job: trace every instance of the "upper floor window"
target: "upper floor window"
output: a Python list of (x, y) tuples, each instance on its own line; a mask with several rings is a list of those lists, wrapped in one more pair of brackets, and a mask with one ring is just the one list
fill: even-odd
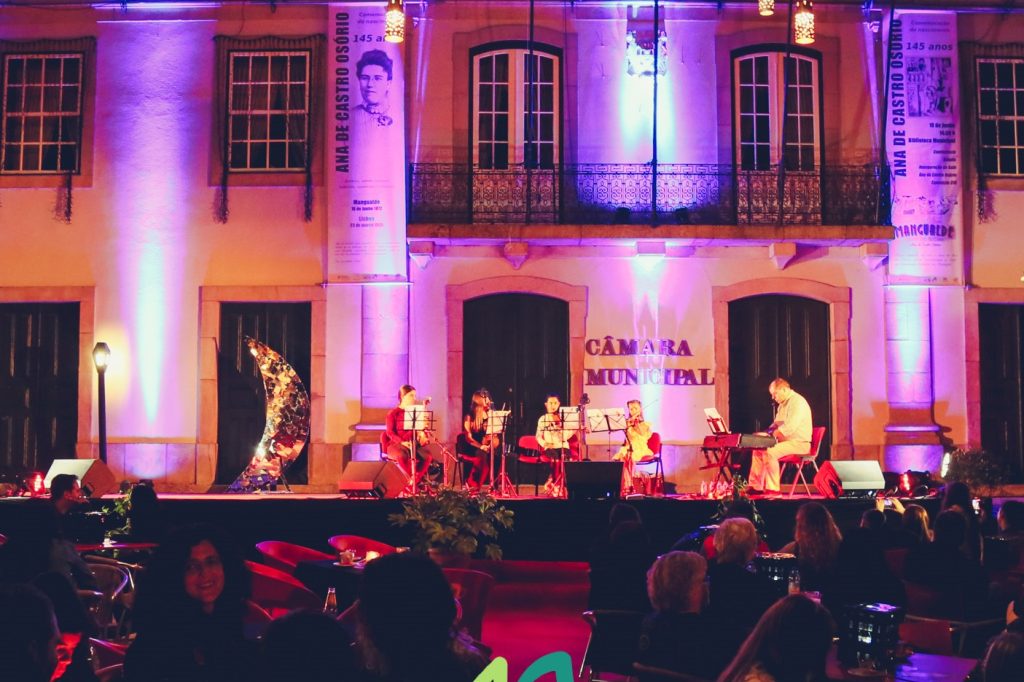
[(3, 74), (3, 104), (0, 122), (0, 157), (0, 172), (8, 174), (38, 175), (79, 172), (81, 165), (81, 134), (82, 130), (84, 53), (11, 53), (1, 53)]
[[(742, 170), (767, 170), (782, 162), (788, 170), (815, 170), (820, 164), (820, 111), (819, 60), (808, 55), (792, 53), (787, 57), (781, 50), (741, 54), (733, 59), (736, 162)], [(784, 134), (779, 119), (785, 109), (785, 129)]]
[(304, 171), (307, 165), (306, 156), (310, 122), (310, 51), (233, 51), (229, 53), (228, 148), (228, 165), (232, 172), (259, 171)]
[(1024, 175), (1024, 59), (980, 59), (976, 60), (978, 92), (978, 118), (981, 172), (989, 174)]
[(559, 59), (557, 55), (536, 50), (531, 54), (528, 50), (515, 48), (482, 52), (473, 57), (473, 161), (480, 169), (505, 169), (512, 165), (526, 165), (531, 167), (552, 168), (559, 162), (560, 80)]

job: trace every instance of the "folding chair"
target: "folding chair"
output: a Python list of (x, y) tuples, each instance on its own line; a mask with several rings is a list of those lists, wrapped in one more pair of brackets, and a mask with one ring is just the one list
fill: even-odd
[(591, 631), (579, 673), (579, 677), (590, 682), (598, 682), (606, 678), (599, 677), (606, 673), (632, 678), (634, 673), (633, 666), (643, 620), (646, 614), (639, 612), (615, 610), (593, 610), (582, 613), (583, 617), (590, 627)]
[(798, 483), (803, 483), (807, 494), (812, 494), (811, 489), (804, 475), (804, 465), (812, 464), (816, 473), (818, 469), (817, 460), (822, 440), (826, 432), (826, 427), (814, 427), (812, 431), (812, 438), (809, 453), (801, 455), (789, 455), (778, 458), (781, 466), (780, 480), (786, 469), (787, 465), (792, 465), (796, 467), (796, 474), (788, 495), (793, 496)]

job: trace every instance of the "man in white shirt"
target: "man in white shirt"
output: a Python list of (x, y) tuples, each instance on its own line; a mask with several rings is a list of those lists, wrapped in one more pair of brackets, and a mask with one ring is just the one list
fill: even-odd
[(775, 420), (768, 428), (768, 433), (776, 437), (777, 444), (765, 450), (753, 450), (749, 482), (750, 492), (780, 492), (780, 469), (779, 460), (782, 456), (809, 454), (812, 431), (812, 418), (810, 406), (804, 397), (793, 390), (786, 379), (777, 378), (769, 385), (769, 392), (773, 400), (777, 405)]

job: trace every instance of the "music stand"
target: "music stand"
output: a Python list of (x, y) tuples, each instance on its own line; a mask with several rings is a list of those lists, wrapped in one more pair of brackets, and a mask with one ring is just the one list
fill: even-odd
[(413, 435), (410, 445), (410, 480), (407, 489), (409, 495), (413, 496), (417, 494), (418, 483), (416, 473), (418, 450), (419, 446), (418, 437), (420, 433), (432, 430), (434, 426), (434, 412), (421, 405), (415, 405), (403, 410), (403, 430), (411, 431)]
[(608, 446), (609, 456), (611, 453), (611, 445), (612, 433), (616, 431), (625, 431), (628, 427), (624, 408), (610, 408), (600, 409), (592, 408), (587, 410), (586, 418), (587, 432), (590, 433), (608, 432)]
[(497, 439), (489, 438), (490, 474), (490, 485), (492, 494), (501, 497), (509, 497), (513, 495), (513, 487), (507, 475), (505, 464), (504, 447), (502, 449), (502, 467), (496, 483), (495, 478), (494, 458), (495, 454), (495, 440), (500, 440), (504, 446), (504, 434), (508, 420), (511, 414), (511, 410), (490, 410), (485, 421), (485, 436), (498, 436)]
[(568, 439), (564, 436), (568, 432), (579, 432), (582, 428), (580, 407), (563, 407), (558, 410), (561, 418), (561, 435), (560, 440), (566, 443), (566, 448), (559, 448), (558, 474), (553, 484), (556, 497), (567, 497), (567, 491), (565, 485), (565, 453), (568, 448)]

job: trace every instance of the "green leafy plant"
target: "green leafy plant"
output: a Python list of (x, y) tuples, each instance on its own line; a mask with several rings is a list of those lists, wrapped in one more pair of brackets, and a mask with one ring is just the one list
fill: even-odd
[(424, 552), (433, 549), (472, 557), (480, 549), (487, 559), (502, 559), (502, 550), (496, 541), (501, 530), (512, 530), (514, 512), (499, 504), (492, 495), (451, 489), (441, 489), (435, 493), (418, 495), (403, 502), (403, 512), (389, 515), (389, 521), (398, 527), (412, 526), (415, 532), (414, 550)]
[(1012, 475), (1012, 470), (1010, 466), (1005, 460), (982, 449), (956, 449), (949, 453), (949, 463), (944, 477), (946, 481), (957, 481), (967, 484), (973, 491), (985, 488), (997, 488), (1009, 482)]
[(718, 508), (711, 520), (715, 523), (720, 523), (728, 517), (731, 508), (738, 500), (743, 500), (749, 503), (753, 517), (752, 521), (761, 536), (765, 537), (765, 522), (758, 509), (755, 501), (748, 495), (749, 484), (743, 476), (737, 473), (733, 478), (731, 494), (718, 499)]

